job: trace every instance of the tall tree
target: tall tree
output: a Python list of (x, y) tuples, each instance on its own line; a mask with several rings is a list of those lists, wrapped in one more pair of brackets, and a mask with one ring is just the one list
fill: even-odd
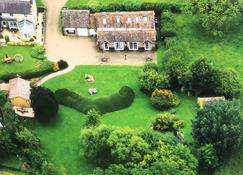
[(239, 22), (240, 16), (240, 4), (239, 0), (191, 0), (191, 7), (192, 13), (197, 14), (199, 18), (200, 23), (205, 30), (209, 33), (216, 36), (217, 35), (221, 35), (225, 32), (227, 31), (233, 26)]

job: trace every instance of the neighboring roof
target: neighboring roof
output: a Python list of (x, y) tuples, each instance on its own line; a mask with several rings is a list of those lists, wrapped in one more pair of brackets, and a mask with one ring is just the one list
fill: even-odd
[[(107, 12), (95, 13), (95, 24), (97, 28), (130, 28), (149, 29), (155, 29), (155, 15), (154, 11), (134, 11), (130, 12)], [(106, 24), (104, 24), (104, 19), (106, 22)]]
[(26, 81), (27, 80), (22, 79), (19, 77), (16, 78), (9, 81), (9, 99), (11, 99), (17, 97), (21, 97), (27, 100), (30, 100), (30, 95), (31, 93), (30, 88), (31, 90), (30, 86), (30, 82)]
[(31, 12), (31, 0), (0, 0), (0, 13), (5, 13), (22, 14), (30, 14)]
[(152, 42), (156, 41), (156, 30), (128, 30), (126, 31), (98, 31), (97, 34), (97, 41), (100, 42), (105, 42), (103, 41), (112, 42), (143, 42), (148, 41)]
[(0, 86), (0, 91), (9, 91), (9, 84), (3, 83), (1, 83)]
[(66, 28), (89, 28), (90, 20), (90, 14), (89, 10), (64, 10), (62, 11), (63, 19), (62, 17), (63, 23), (63, 27)]
[(198, 98), (197, 101), (198, 99), (198, 103), (201, 109), (202, 108), (203, 108), (205, 104), (209, 104), (220, 100), (225, 100), (225, 97), (221, 96), (223, 97), (210, 97)]

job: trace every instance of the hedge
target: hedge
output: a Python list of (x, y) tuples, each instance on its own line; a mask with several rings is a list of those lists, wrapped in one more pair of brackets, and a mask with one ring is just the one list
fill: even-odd
[(2, 81), (6, 81), (5, 82), (9, 80), (10, 79), (15, 78), (17, 74), (21, 76), (21, 77), (25, 79), (29, 79), (42, 76), (53, 72), (53, 63), (49, 61), (45, 61), (41, 63), (39, 67), (35, 69), (35, 68), (27, 70), (22, 72), (17, 72), (19, 71), (8, 73), (0, 74), (0, 82)]
[(134, 92), (131, 88), (127, 86), (123, 86), (119, 91), (119, 92), (112, 95), (108, 97), (99, 98), (94, 100), (89, 98), (83, 97), (67, 89), (60, 89), (55, 92), (56, 98), (59, 103), (60, 104), (73, 108), (85, 114), (90, 110), (93, 109), (97, 110), (101, 114), (103, 114), (120, 110), (126, 108), (131, 105), (135, 97), (135, 93)]

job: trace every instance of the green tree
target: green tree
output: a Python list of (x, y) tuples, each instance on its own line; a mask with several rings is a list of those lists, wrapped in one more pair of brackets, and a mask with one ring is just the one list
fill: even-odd
[(220, 36), (224, 33), (228, 31), (238, 23), (240, 18), (240, 4), (239, 0), (191, 0), (191, 9), (193, 14), (197, 14), (201, 25), (209, 34)]
[(101, 115), (95, 110), (93, 109), (89, 111), (86, 116), (87, 116), (87, 118), (84, 125), (86, 127), (96, 127), (100, 125), (101, 124), (100, 117), (101, 119)]
[(6, 129), (2, 128), (0, 128), (0, 161), (1, 159), (1, 155), (8, 154), (14, 152), (16, 150), (16, 146), (13, 142), (11, 136), (11, 135)]
[(141, 89), (143, 91), (146, 93), (150, 93), (157, 88), (165, 89), (169, 87), (170, 87), (169, 77), (165, 74), (160, 74), (154, 70), (149, 70), (151, 71), (143, 72), (141, 73), (139, 77)]
[(240, 104), (238, 100), (231, 101), (220, 101), (207, 105), (205, 105), (203, 109), (198, 109), (196, 117), (192, 125), (192, 133), (195, 140), (198, 146), (203, 146), (206, 144), (211, 144), (213, 145), (218, 157), (221, 158), (228, 155), (233, 151), (238, 150), (241, 146), (243, 142), (243, 122), (240, 116)]
[(158, 69), (158, 65), (156, 63), (149, 61), (145, 63), (143, 67), (143, 71), (146, 72), (151, 70), (155, 70), (157, 73)]
[(3, 106), (7, 101), (7, 94), (1, 91), (0, 92), (0, 106)]
[(31, 104), (36, 116), (39, 121), (44, 122), (48, 122), (54, 119), (58, 111), (58, 103), (53, 92), (49, 89), (42, 87), (34, 87), (33, 89), (32, 87), (31, 100)]

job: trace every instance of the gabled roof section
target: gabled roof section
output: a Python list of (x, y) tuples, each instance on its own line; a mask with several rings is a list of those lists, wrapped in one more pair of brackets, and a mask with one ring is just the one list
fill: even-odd
[(30, 100), (30, 95), (31, 93), (30, 82), (27, 81), (19, 77), (16, 78), (9, 81), (9, 99), (16, 98), (14, 97), (19, 97), (23, 98), (27, 100)]
[(66, 28), (89, 28), (90, 24), (90, 14), (89, 10), (63, 10), (62, 13), (63, 17), (62, 19), (63, 23), (63, 27)]
[(31, 0), (0, 0), (0, 13), (4, 13), (21, 14), (31, 14), (31, 8), (32, 4)]

